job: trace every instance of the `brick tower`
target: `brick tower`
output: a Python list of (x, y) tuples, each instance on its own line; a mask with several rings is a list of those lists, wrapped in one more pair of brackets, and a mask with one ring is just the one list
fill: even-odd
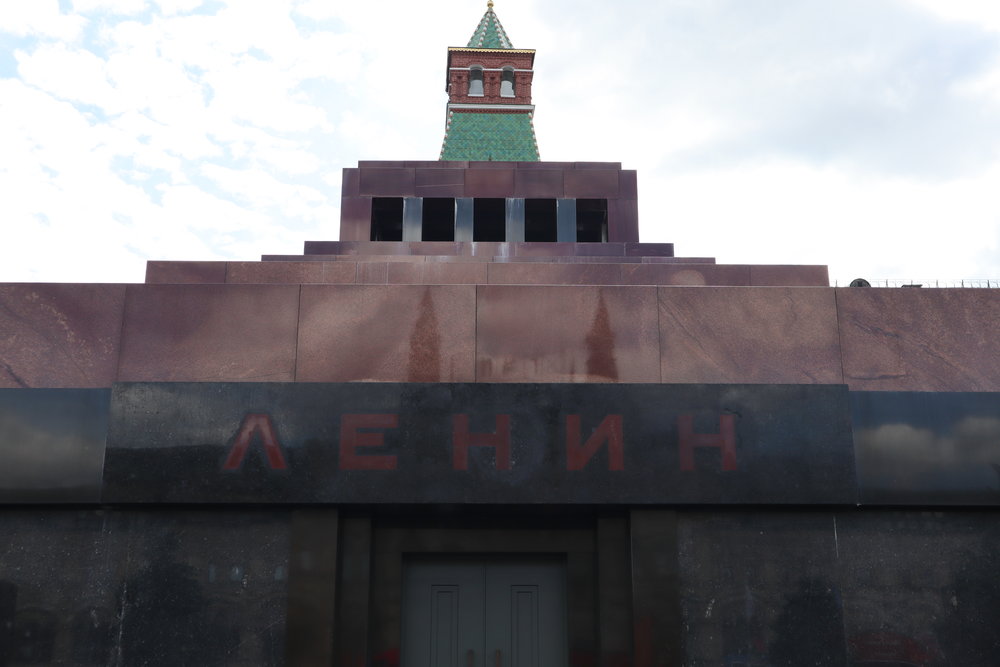
[(507, 161), (539, 161), (539, 154), (532, 122), (534, 107), (531, 103), (531, 88), (535, 50), (514, 48), (494, 11), (490, 0), (487, 10), (466, 47), (448, 47), (447, 90), (449, 96), (445, 137), (440, 158), (444, 160)]

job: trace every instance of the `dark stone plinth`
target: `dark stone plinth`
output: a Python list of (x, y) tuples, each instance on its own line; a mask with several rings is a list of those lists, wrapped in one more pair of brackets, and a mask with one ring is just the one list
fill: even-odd
[(846, 387), (841, 386), (446, 384), (246, 384), (117, 384), (113, 392), (103, 502), (275, 502), (517, 504), (855, 503), (857, 499)]

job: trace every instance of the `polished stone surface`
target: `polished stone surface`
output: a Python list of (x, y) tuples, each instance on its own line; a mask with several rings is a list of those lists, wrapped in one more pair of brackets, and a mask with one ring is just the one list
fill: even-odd
[(356, 278), (356, 266), (346, 262), (229, 262), (226, 282), (234, 284), (288, 284), (311, 283), (353, 283)]
[(188, 284), (221, 283), (226, 282), (227, 263), (219, 261), (152, 261), (147, 261), (145, 279), (146, 284)]
[(86, 284), (2, 284), (0, 288), (0, 387), (108, 387), (114, 382), (120, 343), (122, 315), (126, 289), (124, 285)]
[(113, 393), (102, 502), (267, 502), (540, 504), (783, 503), (853, 504), (857, 502), (847, 392), (843, 386), (479, 384), (143, 383), (116, 385)]
[(854, 390), (883, 391), (1000, 391), (1000, 337), (997, 333), (997, 324), (1000, 320), (1000, 289), (916, 289), (842, 288), (836, 290), (845, 380)]
[(297, 381), (309, 382), (354, 381), (470, 381), (474, 379), (476, 288), (472, 286), (446, 286), (372, 285), (368, 286), (303, 286), (298, 338)]
[(778, 513), (752, 510), (740, 512), (684, 512), (678, 526), (686, 664), (809, 665), (994, 666), (1000, 637), (995, 620), (1000, 609), (1000, 586), (995, 573), (1000, 564), (1000, 546), (995, 513), (965, 512), (924, 513), (891, 511)]
[(291, 381), (294, 377), (299, 286), (291, 285), (130, 285), (127, 291), (118, 379), (124, 381)]
[(403, 197), (414, 196), (415, 188), (415, 174), (413, 168), (385, 168), (361, 166), (359, 177), (359, 194), (366, 196), (378, 196)]
[(725, 265), (707, 264), (695, 265), (673, 264), (654, 264), (637, 263), (621, 265), (622, 284), (698, 286), (706, 285), (715, 286), (745, 286), (750, 284), (749, 269), (746, 265)]
[(1000, 505), (1000, 393), (874, 392), (851, 392), (855, 446), (862, 503), (869, 504), (912, 505)]
[(289, 554), (287, 513), (263, 512), (243, 513), (175, 510), (152, 513), (128, 511), (49, 511), (8, 511), (0, 515), (0, 614), (10, 613), (11, 629), (1, 649), (9, 649), (10, 664), (141, 665), (284, 665)]
[(564, 180), (565, 196), (571, 198), (619, 198), (619, 170), (598, 169), (585, 169), (567, 170), (564, 174)]
[(476, 380), (482, 382), (656, 382), (660, 381), (655, 287), (506, 286), (490, 285), (478, 287), (476, 367)]
[(514, 189), (514, 170), (502, 168), (498, 163), (497, 168), (483, 169), (471, 169), (465, 172), (465, 196), (476, 198), (504, 198), (512, 196)]
[(488, 266), (489, 284), (508, 285), (617, 285), (621, 279), (621, 270), (617, 264), (542, 264), (520, 263), (493, 263)]
[(683, 513), (678, 520), (678, 544), (684, 636), (685, 664), (710, 665), (839, 666), (848, 664), (844, 625), (844, 605), (839, 584), (836, 538), (833, 513), (789, 513), (749, 511), (741, 513)]
[[(350, 196), (344, 195), (341, 200), (341, 207), (340, 238), (341, 242), (370, 242), (371, 235), (372, 197)], [(306, 242), (306, 253), (309, 254), (309, 242)]]
[(750, 272), (751, 284), (755, 286), (828, 287), (829, 282), (828, 270), (826, 266), (818, 265), (750, 265)]
[(465, 171), (457, 169), (436, 168), (416, 169), (415, 174), (415, 185), (414, 194), (418, 197), (440, 197), (455, 198), (465, 196)]
[(384, 285), (388, 283), (388, 263), (384, 262), (366, 262), (357, 264), (356, 275), (356, 283), (364, 285)]
[(1000, 611), (1000, 535), (997, 512), (902, 512), (884, 511), (867, 513), (837, 512), (834, 527), (834, 552), (839, 560), (840, 585), (833, 590), (842, 597), (849, 655), (855, 665), (913, 665), (991, 667), (997, 664), (1000, 633), (996, 620)]
[(100, 498), (111, 389), (0, 389), (0, 502), (97, 502)]
[(475, 284), (483, 284), (487, 282), (487, 262), (419, 262), (409, 263), (395, 262), (388, 264), (387, 280), (389, 284), (419, 284), (423, 285), (454, 284), (470, 285)]
[(564, 197), (564, 170), (548, 169), (528, 170), (518, 169), (515, 173), (514, 189), (511, 196), (527, 198), (556, 199)]
[(662, 382), (732, 382), (836, 384), (842, 382), (840, 347), (833, 290), (819, 288), (659, 287), (659, 324)]

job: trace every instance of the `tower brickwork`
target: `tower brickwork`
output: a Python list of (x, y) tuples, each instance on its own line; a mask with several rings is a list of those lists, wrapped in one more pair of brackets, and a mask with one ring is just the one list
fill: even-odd
[(445, 136), (440, 157), (442, 161), (539, 161), (539, 153), (533, 126), (534, 107), (531, 100), (531, 91), (535, 50), (515, 49), (495, 14), (492, 0), (466, 47), (449, 47), (448, 52), (446, 90), (449, 96)]

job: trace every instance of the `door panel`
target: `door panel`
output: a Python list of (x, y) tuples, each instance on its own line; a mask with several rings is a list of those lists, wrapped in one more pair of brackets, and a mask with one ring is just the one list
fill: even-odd
[(566, 665), (566, 599), (564, 565), (550, 561), (518, 562), (464, 560), (451, 562), (416, 562), (407, 564), (404, 570), (403, 629), (403, 667), (497, 667), (557, 667)]
[(485, 640), (485, 585), (482, 565), (462, 563), (437, 564), (420, 563), (406, 568), (404, 575), (404, 613), (403, 632), (404, 664), (420, 667), (467, 667), (468, 650), (473, 650), (476, 667), (483, 665), (481, 653)]

